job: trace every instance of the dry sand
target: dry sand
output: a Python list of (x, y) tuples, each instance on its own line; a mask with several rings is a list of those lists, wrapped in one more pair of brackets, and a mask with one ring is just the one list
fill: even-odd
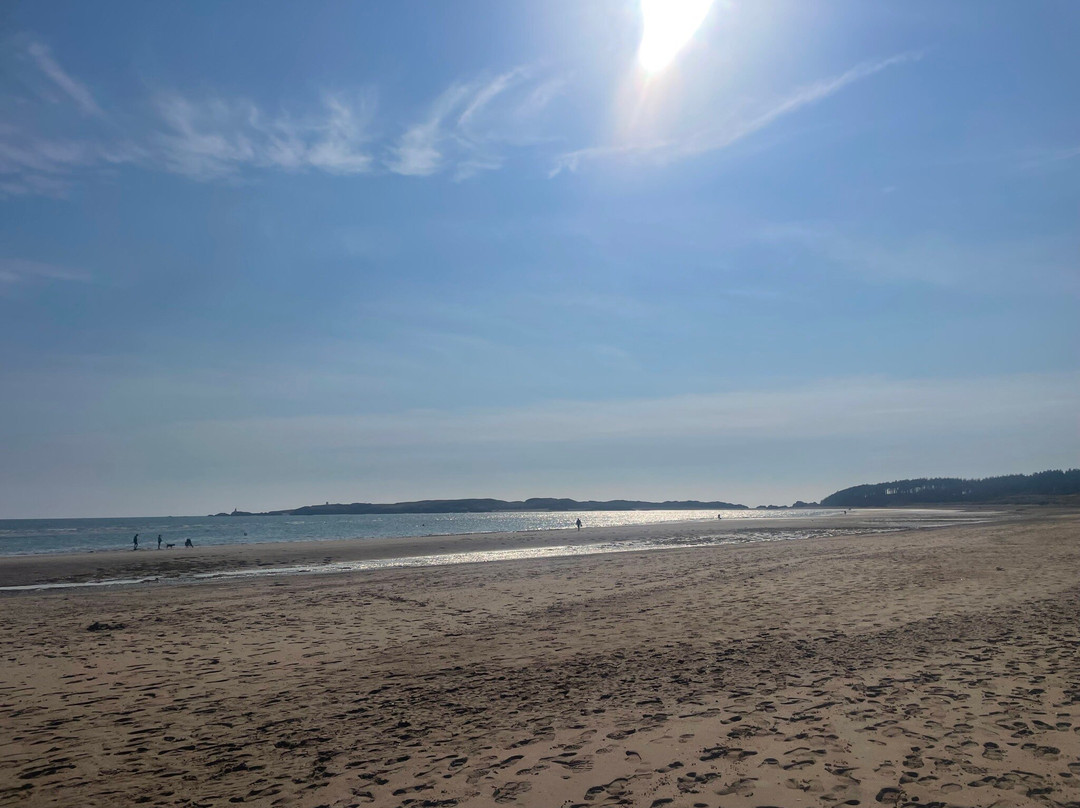
[[(1080, 805), (1080, 514), (1032, 512), (999, 516), (991, 523), (887, 534), (361, 573), (0, 595), (0, 804), (95, 806), (159, 805), (406, 806), (714, 806), (889, 805), (989, 806)], [(7, 582), (85, 577), (85, 562), (109, 574), (152, 553), (128, 559), (0, 561)], [(456, 549), (473, 539), (434, 539)], [(322, 547), (320, 553), (360, 552)]]

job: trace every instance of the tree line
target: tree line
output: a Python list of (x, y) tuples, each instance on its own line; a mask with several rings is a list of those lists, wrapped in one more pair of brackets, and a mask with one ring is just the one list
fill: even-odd
[(831, 507), (883, 507), (907, 505), (973, 502), (987, 502), (1019, 498), (1023, 499), (1080, 494), (1080, 469), (1050, 470), (1027, 475), (1020, 474), (978, 479), (943, 478), (920, 478), (873, 484), (858, 485), (835, 492), (821, 500), (821, 505)]

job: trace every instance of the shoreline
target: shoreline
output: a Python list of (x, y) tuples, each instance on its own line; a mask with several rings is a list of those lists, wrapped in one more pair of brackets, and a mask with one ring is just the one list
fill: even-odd
[[(6, 523), (36, 522), (45, 523), (109, 523), (115, 533), (124, 534), (115, 537), (109, 546), (54, 547), (8, 551), (4, 549), (6, 542), (0, 537), (0, 559), (23, 556), (84, 554), (131, 551), (131, 532), (146, 537), (140, 550), (157, 550), (153, 537), (160, 527), (162, 533), (169, 531), (169, 543), (178, 544), (191, 537), (199, 547), (363, 540), (386, 540), (423, 539), (480, 534), (574, 531), (576, 518), (584, 517), (586, 526), (594, 528), (689, 522), (713, 522), (716, 511), (674, 511), (549, 512), (542, 511), (502, 514), (494, 512), (468, 513), (364, 515), (313, 514), (296, 516), (299, 523), (262, 514), (230, 520), (226, 525), (237, 524), (248, 527), (247, 520), (268, 520), (266, 524), (303, 524), (308, 520), (367, 519), (424, 518), (432, 523), (431, 528), (421, 522), (424, 532), (415, 531), (416, 524), (397, 526), (401, 532), (363, 532), (388, 526), (380, 525), (349, 524), (350, 534), (302, 536), (303, 531), (293, 531), (294, 539), (279, 534), (249, 536), (245, 530), (243, 539), (225, 532), (205, 536), (192, 531), (208, 531), (208, 520), (216, 521), (216, 517), (151, 517), (34, 519), (30, 520), (0, 519), (0, 534)], [(464, 518), (538, 517), (548, 519), (554, 516), (563, 517), (557, 524), (469, 527), (453, 521)], [(622, 522), (605, 519), (590, 521), (589, 517), (616, 517), (626, 513), (646, 514), (663, 513), (680, 515), (664, 519)], [(786, 518), (766, 512), (748, 510), (743, 512), (752, 516), (728, 516), (729, 521)], [(814, 508), (793, 518), (843, 513), (844, 509), (822, 509)], [(128, 522), (123, 531), (117, 531), (115, 526), (118, 521)], [(169, 522), (165, 527), (154, 522)], [(175, 524), (182, 521), (196, 524)]]
[(276, 568), (361, 565), (365, 563), (467, 554), (514, 553), (523, 554), (555, 547), (579, 548), (591, 545), (638, 543), (642, 551), (664, 549), (657, 544), (682, 545), (737, 543), (749, 535), (805, 531), (847, 531), (857, 534), (910, 527), (925, 529), (919, 522), (970, 522), (1003, 516), (999, 510), (921, 509), (866, 509), (821, 516), (712, 520), (700, 519), (590, 528), (456, 534), (376, 539), (361, 538), (209, 545), (185, 548), (29, 554), (0, 557), (0, 594), (16, 594), (14, 587), (44, 587), (52, 585), (97, 585), (113, 579), (119, 585), (200, 580), (216, 573), (270, 572)]

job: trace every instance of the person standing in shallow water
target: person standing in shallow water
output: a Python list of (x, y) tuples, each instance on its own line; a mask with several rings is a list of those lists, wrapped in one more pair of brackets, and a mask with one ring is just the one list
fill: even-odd
[(135, 534), (133, 538), (133, 550), (137, 550), (138, 548), (138, 538), (139, 534)]
[(582, 523), (579, 517), (576, 521), (576, 527), (579, 532), (582, 528)]

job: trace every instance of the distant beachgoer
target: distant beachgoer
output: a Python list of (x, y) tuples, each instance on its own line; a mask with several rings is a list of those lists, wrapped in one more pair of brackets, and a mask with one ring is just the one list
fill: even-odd
[(139, 534), (135, 534), (133, 538), (133, 550), (137, 550), (138, 548), (138, 540)]
[(162, 538), (161, 534), (158, 534), (157, 539), (157, 549), (160, 550), (162, 545)]
[(193, 545), (192, 541), (189, 537), (185, 540), (185, 544), (184, 546), (189, 548), (194, 546)]
[(576, 521), (576, 527), (579, 532), (582, 528), (582, 522), (579, 517)]

